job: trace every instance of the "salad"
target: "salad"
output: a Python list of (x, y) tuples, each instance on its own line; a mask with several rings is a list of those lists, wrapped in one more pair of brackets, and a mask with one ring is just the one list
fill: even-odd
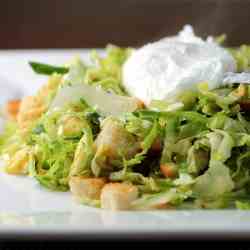
[(28, 62), (35, 73), (48, 75), (48, 82), (33, 96), (26, 97), (21, 100), (13, 100), (6, 104), (4, 111), (7, 120), (4, 131), (0, 137), (0, 149), (6, 173), (16, 175), (26, 175), (32, 177), (45, 188), (54, 191), (71, 192), (75, 200), (81, 204), (113, 210), (187, 209), (210, 209), (227, 208), (250, 209), (250, 90), (249, 86), (250, 46), (244, 45), (230, 49), (223, 45), (224, 35), (213, 39), (213, 43), (227, 51), (236, 63), (236, 72), (229, 72), (220, 86), (211, 89), (209, 80), (197, 83), (195, 89), (187, 88), (164, 100), (153, 100), (146, 103), (126, 89), (122, 74), (124, 65), (135, 52), (135, 48), (122, 48), (112, 45), (107, 46), (105, 55), (101, 56), (94, 50), (90, 55), (92, 63), (88, 65), (78, 57), (62, 66), (57, 66), (36, 62)]

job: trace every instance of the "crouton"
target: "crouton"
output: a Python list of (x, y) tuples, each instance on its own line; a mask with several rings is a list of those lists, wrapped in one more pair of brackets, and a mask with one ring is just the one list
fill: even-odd
[(77, 198), (84, 198), (96, 200), (100, 199), (101, 190), (105, 184), (105, 179), (103, 178), (88, 178), (76, 176), (72, 176), (70, 179), (69, 183), (70, 189), (73, 195)]
[[(140, 145), (134, 136), (127, 131), (124, 127), (121, 121), (112, 117), (105, 120), (102, 126), (102, 129), (95, 141), (96, 154), (92, 162), (92, 172), (95, 168), (94, 166), (98, 165), (100, 169), (104, 169), (108, 170), (112, 169), (112, 162), (122, 159), (121, 155), (127, 159), (131, 159), (134, 155), (140, 151), (141, 149)], [(94, 172), (95, 176), (97, 174)]]
[(23, 148), (15, 153), (15, 154), (7, 163), (5, 170), (8, 174), (19, 175), (24, 175), (28, 173), (29, 152), (28, 148)]
[(58, 135), (60, 136), (69, 137), (80, 136), (82, 133), (83, 128), (86, 127), (86, 122), (79, 118), (80, 117), (69, 115), (65, 115), (60, 119), (59, 123), (60, 125), (58, 131)]
[(19, 127), (20, 128), (23, 135), (25, 135), (33, 125), (41, 116), (43, 113), (47, 111), (48, 107), (49, 101), (54, 90), (56, 90), (61, 81), (61, 76), (59, 75), (54, 75), (49, 78), (49, 79), (48, 83), (41, 88), (36, 96), (28, 96), (23, 99), (20, 105), (20, 109), (18, 115), (17, 114), (17, 119)]
[(138, 196), (138, 191), (137, 187), (129, 184), (119, 183), (108, 183), (110, 184), (106, 184), (102, 190), (101, 195), (101, 206), (103, 209), (112, 210), (126, 210), (130, 209), (131, 204)]
[(137, 109), (141, 109), (145, 108), (145, 104), (140, 100), (136, 98), (135, 98)]
[(4, 108), (4, 114), (6, 115), (7, 119), (15, 121), (17, 118), (17, 117), (19, 110), (21, 101), (19, 100), (10, 100), (12, 101), (8, 101)]
[(171, 178), (175, 178), (176, 177), (178, 173), (176, 165), (172, 163), (167, 163), (169, 164), (162, 164), (160, 165), (160, 169), (162, 173), (165, 177)]
[(43, 104), (42, 100), (41, 99), (34, 96), (28, 96), (24, 98), (21, 103), (19, 112), (17, 116), (17, 120), (19, 127), (24, 134), (34, 123), (37, 119), (39, 119), (43, 112), (44, 113), (46, 109), (46, 108)]

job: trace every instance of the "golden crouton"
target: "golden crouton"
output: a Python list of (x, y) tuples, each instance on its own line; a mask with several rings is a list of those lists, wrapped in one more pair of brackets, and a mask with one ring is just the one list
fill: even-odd
[(70, 115), (66, 115), (62, 117), (59, 122), (60, 125), (58, 131), (58, 135), (68, 137), (80, 136), (82, 133), (84, 127), (86, 127), (86, 121), (84, 121), (78, 117)]
[(165, 164), (161, 164), (160, 167), (161, 172), (165, 177), (172, 178), (176, 178), (177, 174), (178, 174), (178, 170), (175, 164), (171, 163), (167, 163)]
[(110, 184), (106, 184), (102, 190), (101, 195), (101, 206), (103, 209), (112, 210), (128, 210), (130, 207), (132, 202), (137, 199), (138, 195), (138, 191), (137, 187), (130, 184), (118, 183), (108, 183)]
[(17, 118), (17, 117), (19, 110), (21, 102), (20, 100), (10, 100), (12, 101), (8, 101), (4, 108), (4, 114), (6, 115), (7, 119), (15, 121)]
[(95, 141), (96, 154), (92, 162), (92, 172), (96, 165), (101, 169), (112, 169), (112, 161), (121, 160), (121, 155), (127, 159), (131, 159), (133, 156), (141, 150), (140, 144), (138, 142), (136, 138), (125, 129), (121, 121), (112, 117), (105, 120), (102, 126), (102, 129)]
[(100, 198), (101, 191), (103, 187), (105, 184), (105, 179), (101, 178), (87, 178), (83, 177), (73, 176), (72, 178), (71, 176), (69, 183), (70, 189), (72, 193), (75, 197), (82, 198), (80, 197), (84, 198), (96, 200), (99, 200)]
[(24, 98), (21, 103), (19, 112), (17, 116), (18, 125), (21, 130), (22, 134), (26, 134), (32, 126), (41, 116), (47, 110), (51, 96), (57, 88), (61, 81), (61, 76), (59, 75), (54, 75), (49, 78), (49, 79), (48, 83), (41, 88), (36, 96), (29, 96)]
[(15, 153), (15, 154), (7, 163), (5, 170), (8, 174), (21, 175), (27, 174), (28, 172), (28, 168), (27, 170), (29, 159), (29, 152), (28, 148), (23, 148)]
[(51, 75), (47, 83), (41, 87), (39, 91), (38, 92), (37, 96), (45, 102), (51, 93), (53, 93), (58, 87), (61, 82), (62, 76), (58, 74)]
[(44, 111), (45, 113), (46, 108), (43, 103), (41, 99), (35, 96), (28, 96), (23, 99), (20, 106), (20, 110), (17, 117), (18, 124), (21, 131), (25, 133), (34, 123), (42, 114)]

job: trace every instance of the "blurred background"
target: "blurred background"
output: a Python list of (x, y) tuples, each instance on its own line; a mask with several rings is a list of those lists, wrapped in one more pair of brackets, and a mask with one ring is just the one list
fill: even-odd
[(122, 46), (137, 46), (147, 42), (153, 41), (165, 36), (174, 34), (181, 29), (183, 25), (188, 23), (193, 25), (197, 34), (204, 36), (209, 34), (214, 35), (218, 35), (224, 33), (228, 34), (228, 45), (237, 45), (243, 43), (250, 43), (250, 0), (27, 0), (19, 1), (10, 0), (4, 1), (2, 0), (0, 10), (0, 49), (27, 48), (65, 48), (104, 47), (108, 42)]

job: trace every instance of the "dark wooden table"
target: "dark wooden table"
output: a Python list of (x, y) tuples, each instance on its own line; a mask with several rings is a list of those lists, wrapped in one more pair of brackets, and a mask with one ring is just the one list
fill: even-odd
[(109, 43), (125, 46), (133, 46), (140, 45), (146, 42), (152, 41), (167, 35), (174, 35), (184, 24), (189, 23), (193, 25), (197, 34), (204, 36), (209, 34), (216, 35), (227, 32), (229, 45), (237, 45), (243, 43), (250, 43), (250, 0), (86, 0), (19, 0), (2, 0), (0, 4), (0, 49), (23, 48), (72, 48), (95, 47), (102, 47)]

